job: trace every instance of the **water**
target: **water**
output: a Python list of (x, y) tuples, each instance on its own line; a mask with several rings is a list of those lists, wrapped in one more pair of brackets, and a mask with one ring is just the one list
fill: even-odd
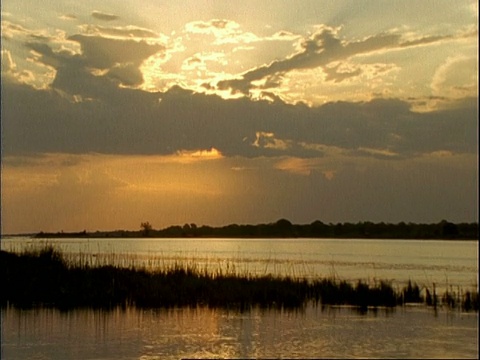
[(245, 313), (206, 308), (159, 310), (141, 310), (131, 309), (110, 311), (76, 310), (64, 313), (50, 309), (24, 310), (2, 309), (2, 359), (143, 359), (220, 358), (425, 358), (478, 358), (478, 316), (472, 313), (440, 312), (435, 316), (432, 309), (420, 308), (398, 309), (388, 312), (380, 310), (362, 315), (351, 309), (331, 308), (324, 310), (311, 306), (303, 312), (288, 312), (255, 309)]
[[(118, 309), (109, 312), (85, 309), (62, 312), (52, 309), (19, 310), (10, 307), (2, 308), (2, 359), (144, 359), (217, 358), (469, 358), (478, 358), (478, 313), (463, 313), (459, 310), (434, 309), (423, 307), (401, 307), (388, 311), (381, 309), (361, 314), (350, 308), (319, 308), (310, 304), (304, 310), (295, 312), (255, 309), (248, 312), (240, 312), (206, 308), (158, 310)], [(12, 238), (2, 239), (1, 248), (18, 251), (50, 243), (60, 248), (68, 258), (100, 264), (107, 263), (152, 267), (180, 263), (216, 271), (257, 274), (272, 274), (305, 277), (332, 277), (354, 281), (360, 279), (370, 281), (386, 279), (400, 286), (410, 279), (428, 286), (435, 282), (438, 289), (454, 286), (465, 290), (478, 288), (478, 241), (348, 240), (294, 239), (60, 239), (37, 240)]]

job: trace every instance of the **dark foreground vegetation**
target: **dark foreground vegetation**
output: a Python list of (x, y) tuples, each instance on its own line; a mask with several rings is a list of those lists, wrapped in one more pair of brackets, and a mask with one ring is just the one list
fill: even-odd
[(310, 302), (323, 306), (332, 305), (353, 305), (364, 311), (371, 307), (393, 307), (410, 303), (426, 304), (435, 308), (442, 306), (469, 311), (478, 311), (478, 291), (447, 291), (441, 296), (436, 294), (435, 289), (420, 288), (410, 282), (403, 289), (395, 289), (389, 282), (381, 281), (373, 286), (361, 281), (354, 284), (333, 279), (322, 279), (311, 281), (286, 277), (235, 275), (202, 272), (185, 266), (175, 266), (155, 271), (148, 271), (143, 269), (106, 266), (72, 265), (65, 260), (61, 253), (52, 247), (48, 246), (40, 250), (25, 252), (21, 254), (0, 251), (0, 256), (2, 289), (0, 297), (1, 306), (13, 306), (21, 308), (36, 306), (54, 307), (65, 310), (81, 307), (104, 308), (134, 306), (140, 308), (182, 307), (208, 306), (246, 310), (252, 307), (294, 309), (301, 308)]
[(233, 224), (221, 227), (201, 226), (194, 224), (186, 224), (182, 226), (171, 226), (164, 229), (157, 230), (148, 222), (141, 223), (141, 229), (137, 231), (120, 230), (104, 232), (89, 232), (85, 231), (72, 233), (59, 232), (55, 233), (40, 232), (34, 236), (39, 238), (66, 237), (159, 237), (178, 238), (183, 237), (228, 238), (311, 238), (392, 239), (434, 239), (457, 240), (478, 240), (478, 223), (462, 223), (456, 224), (443, 220), (439, 223), (427, 224), (406, 223), (402, 222), (397, 224), (364, 222), (350, 223), (326, 224), (320, 221), (316, 221), (309, 224), (292, 224), (289, 220), (281, 219), (274, 223), (253, 225), (243, 225)]

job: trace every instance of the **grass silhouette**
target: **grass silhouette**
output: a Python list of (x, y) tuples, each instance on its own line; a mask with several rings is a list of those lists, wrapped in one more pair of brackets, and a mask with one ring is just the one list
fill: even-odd
[(253, 307), (288, 309), (299, 309), (311, 301), (322, 306), (335, 305), (351, 305), (365, 312), (368, 308), (393, 307), (410, 303), (420, 303), (435, 307), (442, 306), (470, 311), (478, 311), (478, 292), (448, 290), (440, 297), (425, 287), (423, 292), (416, 284), (409, 281), (407, 286), (397, 290), (388, 281), (380, 281), (372, 286), (360, 280), (354, 284), (344, 281), (328, 278), (309, 280), (287, 276), (274, 276), (270, 275), (256, 276), (249, 274), (241, 275), (222, 271), (212, 272), (200, 269), (194, 264), (184, 264), (178, 263), (147, 269), (133, 266), (93, 265), (87, 260), (70, 262), (52, 246), (48, 245), (41, 249), (25, 251), (19, 254), (0, 250), (2, 289), (0, 300), (2, 306), (11, 305), (17, 307), (47, 306), (66, 310), (79, 307), (106, 308), (133, 306), (140, 308), (183, 307), (206, 306), (247, 310)]

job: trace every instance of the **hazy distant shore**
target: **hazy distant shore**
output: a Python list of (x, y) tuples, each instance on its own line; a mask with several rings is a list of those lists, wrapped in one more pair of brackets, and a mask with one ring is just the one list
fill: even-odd
[(1, 236), (26, 236), (38, 238), (136, 238), (140, 237), (159, 238), (287, 238), (323, 238), (376, 239), (416, 239), (457, 240), (478, 240), (478, 223), (453, 223), (443, 220), (439, 223), (427, 224), (407, 223), (401, 222), (396, 224), (367, 222), (327, 224), (320, 221), (316, 221), (309, 224), (293, 224), (284, 218), (274, 223), (251, 225), (244, 225), (232, 224), (220, 227), (214, 227), (206, 225), (186, 224), (182, 226), (172, 226), (157, 230), (147, 222), (141, 224), (141, 229), (136, 231), (128, 230), (100, 231), (60, 232), (44, 232), (25, 234), (3, 235)]

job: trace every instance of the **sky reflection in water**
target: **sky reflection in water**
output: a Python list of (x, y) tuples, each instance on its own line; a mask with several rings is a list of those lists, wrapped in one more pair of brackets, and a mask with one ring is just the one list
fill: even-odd
[(478, 356), (478, 314), (440, 311), (435, 315), (432, 309), (418, 308), (403, 308), (388, 312), (382, 309), (361, 314), (350, 308), (320, 308), (309, 306), (303, 311), (291, 312), (256, 309), (242, 313), (233, 311), (203, 308), (159, 310), (118, 309), (110, 312), (89, 310), (75, 310), (64, 313), (49, 309), (26, 310), (2, 309), (2, 358), (73, 359), (165, 359), (221, 357), (225, 358), (249, 358), (268, 357), (309, 358), (356, 357), (383, 358), (474, 358)]

